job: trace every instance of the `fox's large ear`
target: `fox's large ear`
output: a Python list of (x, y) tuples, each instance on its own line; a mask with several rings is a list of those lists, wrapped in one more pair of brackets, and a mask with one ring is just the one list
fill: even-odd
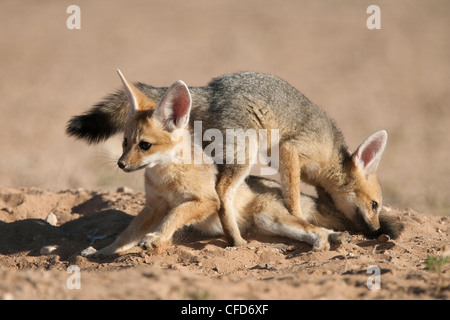
[(154, 117), (158, 118), (165, 126), (170, 131), (171, 131), (177, 128), (184, 128), (188, 125), (192, 101), (188, 86), (182, 81), (180, 80), (176, 82), (168, 89), (156, 108), (154, 113)]
[(156, 107), (156, 103), (150, 99), (131, 83), (125, 77), (119, 69), (117, 69), (117, 73), (118, 73), (123, 85), (127, 95), (130, 105), (130, 109), (129, 116), (133, 116), (136, 112), (150, 109), (154, 109)]
[(385, 148), (387, 140), (387, 132), (384, 130), (382, 130), (377, 132), (372, 135), (361, 144), (352, 156), (352, 160), (355, 165), (366, 175), (368, 175), (376, 172), (380, 160)]

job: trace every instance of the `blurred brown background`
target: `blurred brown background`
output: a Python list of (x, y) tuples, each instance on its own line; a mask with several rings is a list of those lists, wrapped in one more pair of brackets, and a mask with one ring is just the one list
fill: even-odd
[[(388, 145), (379, 169), (379, 175), (384, 191), (385, 203), (399, 207), (409, 207), (432, 214), (450, 214), (450, 125), (450, 2), (445, 0), (393, 1), (335, 0), (313, 1), (288, 0), (250, 1), (225, 0), (113, 1), (46, 1), (1, 0), (0, 8), (0, 187), (34, 186), (56, 190), (72, 187), (113, 189), (123, 184), (142, 190), (142, 173), (124, 174), (117, 169), (115, 164), (120, 153), (120, 136), (98, 146), (90, 146), (66, 137), (64, 133), (66, 122), (72, 116), (85, 111), (106, 94), (121, 86), (115, 71), (118, 67), (132, 80), (165, 87), (180, 78), (190, 85), (204, 85), (213, 77), (226, 73), (249, 70), (275, 74), (291, 83), (336, 120), (352, 150), (373, 132), (385, 128), (389, 134)], [(70, 30), (66, 27), (67, 7), (75, 3), (81, 8), (81, 30)], [(381, 7), (381, 30), (368, 30), (366, 9), (371, 3)]]

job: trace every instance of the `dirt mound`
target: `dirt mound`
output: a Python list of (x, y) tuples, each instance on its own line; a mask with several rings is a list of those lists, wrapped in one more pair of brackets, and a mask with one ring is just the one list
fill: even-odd
[[(93, 260), (79, 256), (80, 251), (91, 245), (100, 248), (110, 243), (124, 229), (143, 206), (144, 194), (127, 190), (120, 192), (88, 191), (80, 189), (55, 192), (32, 188), (28, 189), (0, 189), (0, 275), (3, 280), (0, 284), (0, 298), (9, 299), (102, 299), (111, 298), (124, 299), (323, 299), (450, 299), (450, 277), (448, 264), (442, 269), (440, 291), (436, 290), (437, 274), (425, 269), (427, 256), (441, 257), (445, 246), (449, 244), (449, 218), (425, 215), (411, 210), (385, 209), (404, 224), (405, 229), (398, 240), (382, 239), (378, 240), (368, 239), (360, 235), (353, 235), (351, 243), (331, 249), (327, 252), (311, 252), (308, 244), (295, 242), (287, 239), (248, 234), (249, 244), (240, 248), (228, 247), (223, 238), (206, 238), (187, 228), (176, 233), (173, 245), (165, 253), (158, 255), (136, 248), (117, 256), (102, 260)], [(373, 289), (379, 283), (380, 289)]]

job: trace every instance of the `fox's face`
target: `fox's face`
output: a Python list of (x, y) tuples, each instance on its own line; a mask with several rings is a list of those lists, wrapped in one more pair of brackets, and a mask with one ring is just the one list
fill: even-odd
[(126, 172), (130, 172), (148, 167), (153, 167), (156, 165), (164, 165), (169, 164), (172, 160), (172, 151), (175, 146), (170, 133), (164, 129), (162, 124), (158, 120), (145, 115), (136, 118), (130, 119), (129, 123), (125, 132), (122, 145), (123, 153), (118, 162), (118, 166)]
[(191, 99), (189, 91), (186, 85), (182, 82), (178, 81), (169, 88), (157, 106), (147, 97), (134, 86), (125, 79), (122, 74), (118, 71), (126, 91), (131, 107), (129, 118), (125, 131), (122, 145), (123, 149), (123, 153), (118, 162), (118, 166), (126, 172), (130, 172), (145, 168), (149, 168), (159, 165), (166, 165), (172, 162), (179, 150), (177, 146), (180, 140), (173, 137), (178, 137), (176, 130), (183, 130), (187, 127), (188, 123), (191, 106)]
[(379, 223), (379, 213), (382, 207), (382, 195), (380, 186), (375, 175), (372, 175), (366, 178), (364, 175), (359, 172), (355, 172), (353, 178), (354, 180), (351, 184), (353, 189), (338, 195), (333, 198), (338, 209), (361, 230), (365, 230), (365, 234), (378, 230), (380, 226)]
[(350, 220), (355, 224), (358, 225), (360, 230), (364, 230), (366, 234), (380, 229), (379, 218), (379, 213), (382, 207), (382, 192), (376, 175), (376, 171), (387, 141), (387, 135), (386, 131), (379, 131), (364, 141), (351, 157), (345, 164), (346, 181), (346, 185), (342, 192), (337, 192), (333, 197), (336, 207)]

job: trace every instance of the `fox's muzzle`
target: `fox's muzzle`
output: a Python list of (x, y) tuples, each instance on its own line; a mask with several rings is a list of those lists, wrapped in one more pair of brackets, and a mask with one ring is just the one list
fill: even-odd
[(129, 161), (124, 160), (124, 156), (123, 156), (118, 160), (117, 164), (119, 167), (119, 168), (128, 173), (142, 169), (143, 169), (148, 165), (144, 164), (139, 166), (135, 166), (128, 162)]
[(125, 158), (126, 154), (123, 154), (118, 161), (117, 164), (118, 165), (120, 169), (124, 170), (126, 172), (130, 172), (135, 170), (136, 169), (132, 167)]
[(376, 221), (372, 221), (367, 218), (364, 212), (359, 209), (358, 209), (356, 213), (357, 222), (359, 225), (359, 229), (363, 231), (363, 234), (368, 235), (372, 234), (372, 233), (377, 231), (380, 227), (380, 224), (377, 216)]
[(117, 163), (120, 169), (125, 169), (126, 165), (124, 161), (119, 159), (119, 161)]

